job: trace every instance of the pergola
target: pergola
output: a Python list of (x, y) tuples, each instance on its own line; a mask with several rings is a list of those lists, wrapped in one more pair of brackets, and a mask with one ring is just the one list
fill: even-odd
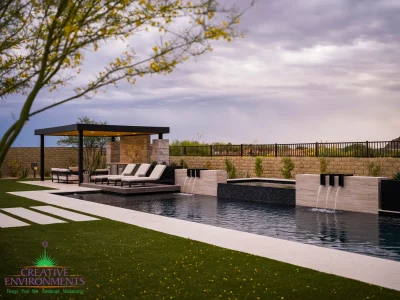
[(35, 130), (35, 135), (40, 135), (40, 177), (41, 181), (44, 181), (44, 136), (79, 136), (78, 158), (79, 180), (80, 185), (83, 181), (83, 136), (94, 137), (110, 137), (112, 141), (117, 137), (130, 136), (149, 135), (158, 134), (160, 140), (163, 138), (163, 134), (169, 133), (169, 127), (152, 127), (134, 126), (112, 125), (82, 124), (73, 124), (69, 125)]

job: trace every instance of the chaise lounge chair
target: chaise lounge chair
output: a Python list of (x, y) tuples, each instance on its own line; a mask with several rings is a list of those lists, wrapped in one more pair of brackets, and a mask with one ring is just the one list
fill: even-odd
[(115, 187), (118, 181), (119, 182), (124, 178), (128, 177), (133, 178), (144, 177), (149, 169), (151, 165), (146, 163), (145, 164), (141, 164), (137, 170), (134, 175), (127, 175), (121, 174), (123, 175), (116, 175), (108, 176), (107, 181), (108, 186), (111, 183), (109, 182), (114, 182)]
[(132, 183), (141, 183), (152, 182), (156, 182), (159, 180), (163, 173), (166, 168), (166, 165), (156, 165), (152, 172), (151, 172), (150, 176), (146, 177), (139, 177), (127, 176), (122, 178), (121, 181), (121, 185), (122, 187), (124, 183), (127, 184), (129, 183), (129, 187), (131, 187)]
[(94, 180), (95, 185), (99, 180), (103, 185), (103, 182), (108, 181), (108, 178), (112, 176), (117, 176), (132, 175), (133, 172), (136, 166), (136, 164), (128, 164), (124, 169), (122, 172), (122, 175), (104, 175), (94, 176), (90, 179)]

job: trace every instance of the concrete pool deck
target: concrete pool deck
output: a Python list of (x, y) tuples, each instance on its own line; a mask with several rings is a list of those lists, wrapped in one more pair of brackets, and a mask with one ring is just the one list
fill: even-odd
[(166, 217), (130, 210), (53, 194), (61, 192), (83, 192), (96, 190), (72, 185), (35, 181), (37, 182), (21, 182), (24, 183), (56, 188), (60, 190), (13, 192), (9, 193), (15, 195), (49, 204), (133, 225), (210, 244), (229, 249), (247, 253), (311, 269), (352, 279), (400, 291), (400, 262), (393, 261), (342, 251), (264, 236), (228, 229)]

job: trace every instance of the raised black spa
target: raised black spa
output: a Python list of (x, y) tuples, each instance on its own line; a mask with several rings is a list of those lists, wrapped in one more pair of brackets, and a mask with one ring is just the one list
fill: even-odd
[(334, 185), (335, 187), (335, 179), (334, 181), (335, 176), (338, 176), (338, 183), (340, 187), (344, 187), (344, 177), (347, 176), (353, 176), (353, 174), (320, 174), (320, 185), (325, 186), (326, 184), (326, 176), (329, 176), (329, 185), (333, 187)]
[(187, 177), (195, 177), (200, 178), (200, 171), (203, 170), (209, 170), (204, 168), (203, 168), (200, 168), (196, 169), (187, 169)]

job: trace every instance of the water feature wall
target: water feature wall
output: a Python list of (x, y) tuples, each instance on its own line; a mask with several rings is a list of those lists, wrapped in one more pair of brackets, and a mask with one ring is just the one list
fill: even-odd
[(300, 174), (296, 176), (296, 205), (324, 209), (329, 209), (334, 210), (336, 204), (336, 210), (352, 211), (378, 214), (380, 207), (379, 198), (380, 200), (380, 183), (382, 179), (386, 179), (386, 177), (349, 176), (344, 176), (343, 187), (339, 186), (339, 177), (334, 175), (333, 180), (326, 174), (325, 182), (325, 186), (321, 185), (320, 175), (314, 174)]
[(218, 183), (227, 183), (227, 172), (224, 170), (196, 170), (192, 177), (188, 176), (188, 172), (187, 169), (176, 169), (175, 172), (175, 184), (181, 186), (181, 192), (197, 194), (202, 195), (217, 196)]

